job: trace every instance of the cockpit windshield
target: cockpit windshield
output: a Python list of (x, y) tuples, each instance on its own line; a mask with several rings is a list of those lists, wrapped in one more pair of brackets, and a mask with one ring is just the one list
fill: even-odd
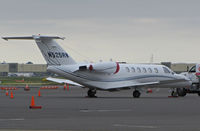
[(169, 69), (165, 67), (163, 67), (163, 71), (166, 73), (171, 73)]
[(194, 66), (188, 71), (191, 72), (196, 72), (196, 66)]

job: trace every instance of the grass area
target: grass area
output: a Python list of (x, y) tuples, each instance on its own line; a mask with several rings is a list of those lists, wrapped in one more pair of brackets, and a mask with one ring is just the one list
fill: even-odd
[(59, 85), (58, 83), (52, 82), (45, 80), (45, 78), (41, 77), (0, 77), (1, 85), (24, 85), (28, 84), (29, 85)]

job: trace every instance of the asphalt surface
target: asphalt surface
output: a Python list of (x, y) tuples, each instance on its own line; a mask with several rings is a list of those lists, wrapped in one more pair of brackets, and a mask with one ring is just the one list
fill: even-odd
[[(86, 98), (87, 89), (83, 89), (75, 87), (67, 91), (62, 88), (41, 90), (41, 97), (37, 96), (38, 92), (38, 88), (32, 89), (29, 91), (25, 91), (21, 89), (13, 91), (15, 96), (11, 100), (9, 96), (5, 96), (5, 90), (0, 90), (0, 130), (56, 130), (79, 131), (134, 131), (132, 130), (141, 131), (147, 131), (145, 130), (154, 131), (161, 130), (172, 131), (170, 130), (179, 131), (177, 130), (186, 131), (200, 130), (200, 97), (190, 94), (183, 98), (180, 97), (176, 98), (168, 98), (169, 93), (168, 90), (161, 90), (158, 92), (154, 92), (150, 94), (143, 93), (139, 99), (132, 98), (132, 90), (116, 92), (111, 92), (97, 91), (97, 98)], [(28, 109), (31, 101), (31, 96), (35, 96), (35, 104), (42, 106), (42, 109)]]

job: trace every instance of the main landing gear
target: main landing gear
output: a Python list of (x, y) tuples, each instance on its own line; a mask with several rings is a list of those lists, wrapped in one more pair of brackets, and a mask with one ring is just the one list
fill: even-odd
[(141, 94), (138, 90), (134, 90), (133, 93), (133, 97), (135, 98), (139, 98)]
[(96, 90), (92, 89), (89, 89), (87, 93), (88, 95), (88, 97), (96, 97), (95, 94), (96, 94)]

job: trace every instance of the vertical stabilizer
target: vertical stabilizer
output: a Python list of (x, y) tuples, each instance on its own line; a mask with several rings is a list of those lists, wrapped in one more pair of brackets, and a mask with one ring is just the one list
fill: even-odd
[(32, 35), (34, 36), (22, 37), (1, 37), (6, 40), (13, 39), (33, 40), (35, 40), (36, 43), (40, 50), (48, 65), (69, 65), (76, 64), (76, 63), (62, 47), (58, 45), (58, 43), (53, 39), (65, 39), (60, 37), (54, 36), (48, 36)]

